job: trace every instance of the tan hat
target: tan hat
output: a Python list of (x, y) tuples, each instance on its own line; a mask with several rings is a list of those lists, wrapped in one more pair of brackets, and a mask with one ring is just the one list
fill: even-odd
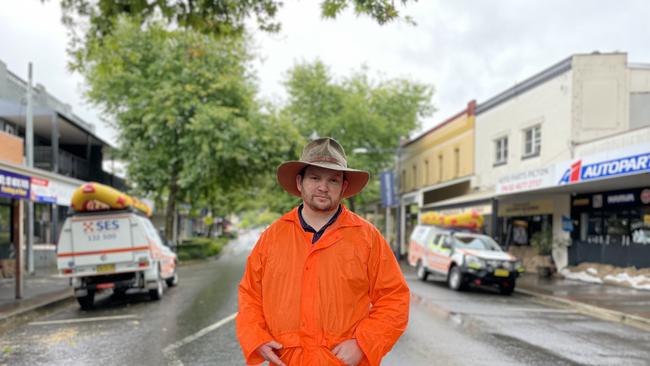
[(277, 170), (277, 177), (278, 181), (285, 191), (297, 197), (302, 197), (296, 185), (296, 177), (303, 168), (309, 165), (344, 172), (348, 184), (348, 188), (342, 197), (347, 198), (355, 195), (362, 191), (369, 179), (369, 173), (365, 171), (348, 168), (345, 152), (340, 144), (336, 140), (326, 137), (313, 140), (304, 147), (301, 157), (299, 161), (290, 161), (282, 163)]

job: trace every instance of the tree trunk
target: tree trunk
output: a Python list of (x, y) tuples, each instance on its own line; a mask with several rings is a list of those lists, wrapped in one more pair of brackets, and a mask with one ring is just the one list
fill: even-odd
[(179, 189), (178, 182), (178, 169), (172, 169), (169, 189), (166, 208), (165, 223), (165, 238), (170, 241), (173, 240), (173, 236), (174, 222), (176, 206), (177, 197)]
[(355, 212), (355, 201), (354, 197), (349, 197), (348, 199), (349, 205), (349, 209), (351, 212)]

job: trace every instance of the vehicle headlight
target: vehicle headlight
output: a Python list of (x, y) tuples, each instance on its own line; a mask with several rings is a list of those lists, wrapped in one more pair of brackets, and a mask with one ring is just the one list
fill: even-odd
[(502, 263), (502, 267), (505, 269), (509, 270), (513, 270), (514, 266), (515, 266), (515, 262), (509, 261), (503, 261)]
[(514, 269), (520, 272), (523, 272), (525, 270), (523, 264), (522, 260), (516, 260), (514, 263)]
[(469, 255), (468, 255), (466, 256), (465, 257), (465, 263), (467, 267), (475, 269), (479, 269), (485, 266), (485, 261), (477, 257)]

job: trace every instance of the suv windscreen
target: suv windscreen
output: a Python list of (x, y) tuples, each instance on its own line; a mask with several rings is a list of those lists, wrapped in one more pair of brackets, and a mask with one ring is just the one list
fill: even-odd
[(453, 238), (454, 247), (461, 249), (476, 249), (481, 250), (502, 251), (498, 244), (491, 238), (487, 236), (480, 236), (458, 235), (454, 235)]

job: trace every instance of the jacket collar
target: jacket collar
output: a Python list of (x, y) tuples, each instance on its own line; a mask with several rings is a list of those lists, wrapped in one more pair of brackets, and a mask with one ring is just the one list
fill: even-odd
[[(341, 204), (342, 210), (337, 220), (333, 223), (332, 228), (362, 226), (362, 220), (359, 216), (352, 212), (348, 210), (344, 204)], [(288, 212), (280, 218), (280, 220), (292, 222), (300, 227), (301, 227), (300, 221), (298, 213), (298, 207), (296, 207)]]

